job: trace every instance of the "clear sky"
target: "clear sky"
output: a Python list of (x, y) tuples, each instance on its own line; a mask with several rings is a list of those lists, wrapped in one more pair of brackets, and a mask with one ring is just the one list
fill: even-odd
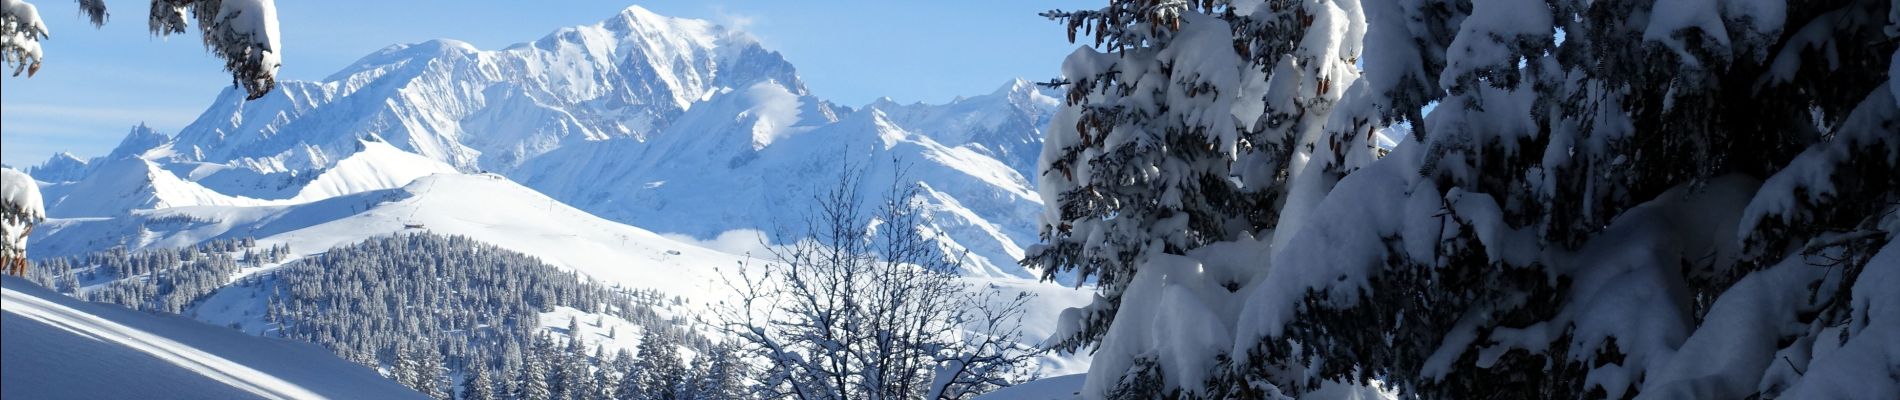
[[(855, 107), (885, 96), (901, 102), (945, 102), (957, 96), (988, 93), (1016, 76), (1038, 81), (1055, 76), (1061, 59), (1074, 50), (1059, 25), (1034, 14), (1053, 8), (1099, 7), (1100, 0), (592, 0), (278, 0), (284, 50), (280, 80), (319, 80), (366, 54), (392, 44), (451, 37), (488, 50), (537, 39), (560, 27), (597, 23), (633, 3), (663, 15), (711, 20), (748, 31), (794, 63), (815, 95)], [(206, 53), (195, 35), (158, 39), (146, 33), (147, 1), (107, 0), (113, 17), (102, 30), (90, 27), (69, 0), (34, 0), (51, 31), (44, 67), (36, 77), (0, 77), (0, 161), (18, 168), (38, 164), (54, 152), (69, 151), (84, 158), (106, 154), (136, 123), (143, 122), (170, 135), (196, 118), (231, 81), (219, 60)]]

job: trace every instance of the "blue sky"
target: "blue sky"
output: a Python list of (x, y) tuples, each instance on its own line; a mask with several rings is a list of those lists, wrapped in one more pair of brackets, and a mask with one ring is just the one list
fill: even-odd
[[(886, 95), (900, 102), (945, 102), (959, 95), (986, 94), (1012, 78), (1046, 79), (1055, 75), (1062, 58), (1074, 50), (1059, 25), (1034, 14), (1047, 9), (1097, 7), (1099, 0), (881, 0), (562, 0), (558, 1), (446, 0), (278, 0), (285, 58), (280, 79), (316, 81), (362, 56), (389, 45), (439, 38), (460, 39), (487, 50), (534, 40), (560, 27), (595, 23), (634, 3), (663, 15), (704, 19), (745, 29), (796, 64), (809, 87), (818, 96), (856, 107)], [(231, 81), (218, 60), (206, 54), (195, 35), (158, 39), (145, 32), (149, 1), (106, 1), (114, 17), (103, 29), (94, 29), (78, 15), (71, 0), (35, 0), (53, 35), (44, 45), (48, 58), (37, 77), (0, 77), (0, 162), (18, 167), (37, 164), (56, 151), (69, 151), (86, 158), (107, 153), (133, 124), (144, 122), (169, 135), (192, 121)]]

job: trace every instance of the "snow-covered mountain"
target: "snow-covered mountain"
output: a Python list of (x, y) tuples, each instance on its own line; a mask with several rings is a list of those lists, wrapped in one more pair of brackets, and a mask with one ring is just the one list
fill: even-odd
[(29, 175), (37, 179), (52, 182), (64, 182), (82, 179), (88, 167), (89, 160), (80, 158), (68, 152), (62, 152), (55, 154), (45, 162), (38, 166), (30, 168), (26, 171)]
[(380, 376), (373, 370), (341, 360), (320, 347), (311, 344), (247, 336), (239, 332), (178, 317), (155, 315), (114, 306), (79, 301), (11, 276), (5, 276), (0, 312), (5, 350), (0, 356), (8, 367), (0, 382), (0, 395), (9, 398), (137, 398), (144, 399), (335, 398), (420, 399), (425, 397)]
[(241, 162), (263, 169), (320, 168), (348, 150), (357, 136), (378, 134), (400, 148), (466, 169), (502, 170), (557, 147), (579, 141), (645, 137), (661, 130), (709, 92), (774, 79), (803, 92), (790, 64), (745, 34), (703, 21), (663, 17), (634, 6), (598, 24), (560, 29), (538, 40), (495, 51), (482, 51), (460, 41), (440, 40), (390, 47), (367, 56), (320, 82), (281, 82), (279, 89), (262, 99), (245, 103), (240, 92), (228, 91), (211, 108), (177, 135), (178, 158), (192, 161)]
[(1010, 166), (983, 153), (979, 146), (953, 146), (901, 126), (875, 107), (847, 115), (837, 122), (824, 121), (824, 114), (770, 81), (739, 91), (716, 94), (683, 117), (669, 132), (647, 141), (602, 141), (564, 147), (511, 173), (527, 185), (602, 216), (652, 230), (709, 238), (734, 229), (802, 232), (802, 222), (818, 194), (834, 185), (846, 167), (863, 173), (862, 199), (874, 200), (898, 179), (923, 183), (925, 212), (930, 225), (920, 228), (946, 235), (943, 244), (952, 254), (967, 250), (972, 256), (966, 270), (978, 276), (1026, 276), (1013, 262), (1022, 256), (1021, 244), (1033, 241), (1034, 216), (1040, 202), (1028, 181)]
[[(196, 120), (172, 138), (140, 126), (110, 155), (89, 161), (56, 156), (34, 172), (46, 185), (53, 217), (109, 217), (143, 209), (203, 205), (253, 206), (311, 201), (352, 192), (395, 187), (419, 175), (446, 170), (495, 172), (601, 217), (657, 231), (710, 239), (734, 230), (802, 232), (797, 213), (811, 208), (812, 193), (834, 182), (846, 161), (868, 170), (865, 181), (885, 186), (901, 168), (907, 181), (926, 185), (927, 227), (946, 250), (968, 252), (971, 275), (1027, 277), (1034, 273), (1016, 265), (1025, 244), (1035, 241), (1034, 216), (1040, 206), (1029, 176), (1056, 99), (1024, 80), (1010, 82), (991, 93), (938, 105), (877, 102), (854, 110), (811, 95), (788, 62), (746, 34), (704, 21), (664, 17), (634, 6), (597, 24), (560, 29), (538, 40), (498, 50), (479, 50), (451, 39), (390, 46), (319, 82), (286, 81), (263, 99), (245, 102), (242, 90), (230, 89)], [(384, 147), (420, 156), (388, 166), (368, 166), (367, 158), (383, 160)], [(364, 143), (385, 143), (366, 151)]]
[(927, 135), (938, 142), (957, 147), (966, 147), (1002, 162), (1033, 182), (1038, 158), (1042, 149), (1043, 128), (1048, 126), (1054, 110), (1059, 104), (1054, 91), (1041, 88), (1026, 80), (1015, 79), (987, 95), (959, 98), (947, 104), (938, 105), (919, 103), (908, 105), (899, 105), (885, 98), (865, 107), (882, 111), (900, 126)]

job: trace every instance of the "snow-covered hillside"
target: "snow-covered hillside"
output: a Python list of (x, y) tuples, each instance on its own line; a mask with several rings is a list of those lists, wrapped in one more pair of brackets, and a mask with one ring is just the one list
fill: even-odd
[[(682, 312), (702, 311), (733, 294), (719, 279), (749, 257), (662, 236), (647, 230), (599, 218), (493, 174), (470, 175), (449, 173), (426, 176), (400, 188), (367, 191), (308, 203), (285, 205), (176, 207), (138, 211), (116, 218), (51, 219), (36, 228), (32, 256), (40, 258), (80, 255), (122, 246), (129, 250), (178, 248), (220, 239), (255, 238), (260, 247), (289, 246), (292, 258), (240, 270), (238, 278), (268, 271), (308, 255), (386, 235), (419, 231), (462, 236), (539, 258), (545, 262), (619, 287), (654, 290), (690, 301)], [(1088, 293), (1025, 279), (970, 277), (965, 280), (974, 288), (1008, 293), (1027, 292), (1035, 295), (1026, 309), (1024, 337), (1036, 342), (1053, 334), (1058, 311), (1085, 303)], [(214, 292), (191, 312), (211, 324), (248, 326), (254, 331), (265, 324), (258, 295), (243, 287), (232, 287), (239, 290)], [(1087, 368), (1086, 356), (1056, 354), (1039, 358), (1038, 370), (1045, 374), (1075, 373)]]
[(735, 265), (741, 257), (671, 240), (645, 230), (608, 221), (573, 208), (496, 175), (450, 174), (427, 176), (397, 188), (366, 191), (312, 202), (284, 205), (172, 207), (138, 211), (116, 218), (52, 219), (37, 228), (31, 255), (38, 258), (81, 254), (121, 246), (131, 250), (181, 247), (222, 238), (256, 237), (264, 245), (289, 245), (294, 254), (313, 254), (371, 237), (413, 230), (459, 235), (540, 257), (557, 266), (569, 268), (600, 279), (649, 288), (698, 299), (706, 299), (714, 268)]
[[(802, 232), (790, 211), (812, 208), (807, 191), (834, 181), (843, 159), (868, 168), (886, 184), (894, 166), (905, 168), (909, 180), (927, 184), (928, 230), (952, 253), (970, 252), (970, 275), (1031, 276), (1017, 264), (1023, 246), (1035, 240), (1033, 217), (1040, 206), (1030, 177), (1042, 134), (1057, 102), (1048, 92), (1017, 79), (992, 92), (939, 105), (876, 102), (858, 109), (832, 104), (807, 91), (791, 64), (744, 33), (703, 21), (659, 16), (636, 6), (595, 24), (558, 29), (544, 38), (498, 50), (480, 50), (452, 39), (393, 46), (369, 55), (320, 82), (286, 81), (262, 99), (244, 102), (245, 92), (232, 88), (173, 138), (140, 125), (111, 155), (92, 160), (56, 155), (35, 171), (46, 184), (54, 217), (111, 217), (133, 210), (202, 205), (244, 206), (286, 204), (399, 185), (422, 174), (452, 170), (495, 172), (596, 215), (657, 231), (708, 239), (733, 230)], [(367, 176), (361, 167), (366, 142), (378, 142), (451, 168), (403, 159), (410, 166)]]
[(119, 307), (78, 301), (12, 276), (1, 278), (4, 301), (0, 301), (0, 335), (6, 350), (0, 356), (7, 368), (0, 378), (0, 398), (188, 399), (291, 398), (419, 399), (424, 397), (381, 377), (373, 370), (338, 359), (320, 347), (309, 344), (248, 336), (239, 332), (178, 317), (155, 315)]

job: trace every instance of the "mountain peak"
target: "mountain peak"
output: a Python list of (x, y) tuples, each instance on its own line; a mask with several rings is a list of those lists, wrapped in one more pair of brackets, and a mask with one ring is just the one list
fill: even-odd
[(992, 95), (1007, 97), (1013, 102), (1020, 104), (1035, 103), (1051, 107), (1055, 106), (1060, 95), (1055, 89), (1043, 87), (1034, 82), (1021, 78), (1014, 78), (997, 89)]
[(1040, 90), (1034, 83), (1019, 77), (1010, 80), (993, 92), (992, 94), (1001, 94), (1024, 93), (1035, 92)]
[(52, 155), (49, 159), (37, 166), (28, 168), (24, 171), (37, 180), (49, 182), (63, 182), (77, 180), (83, 178), (89, 161), (78, 157), (68, 152), (60, 152)]
[(131, 156), (137, 156), (168, 143), (172, 138), (153, 129), (142, 122), (132, 128), (128, 134), (110, 154), (108, 158), (119, 158)]
[(49, 158), (48, 162), (84, 162), (86, 161), (69, 152), (62, 151), (55, 153)]
[(657, 21), (664, 21), (673, 19), (673, 18), (657, 14), (641, 6), (636, 5), (630, 5), (620, 11), (617, 15), (638, 20)]
[(726, 28), (704, 20), (673, 17), (658, 14), (634, 4), (623, 10), (614, 16), (601, 22), (601, 27), (620, 33), (636, 32), (657, 33), (681, 33), (694, 36), (716, 36), (709, 34), (722, 33)]
[(446, 53), (453, 52), (470, 53), (477, 52), (480, 50), (469, 43), (459, 40), (444, 38), (440, 38), (407, 45), (400, 45), (404, 48), (433, 53)]

